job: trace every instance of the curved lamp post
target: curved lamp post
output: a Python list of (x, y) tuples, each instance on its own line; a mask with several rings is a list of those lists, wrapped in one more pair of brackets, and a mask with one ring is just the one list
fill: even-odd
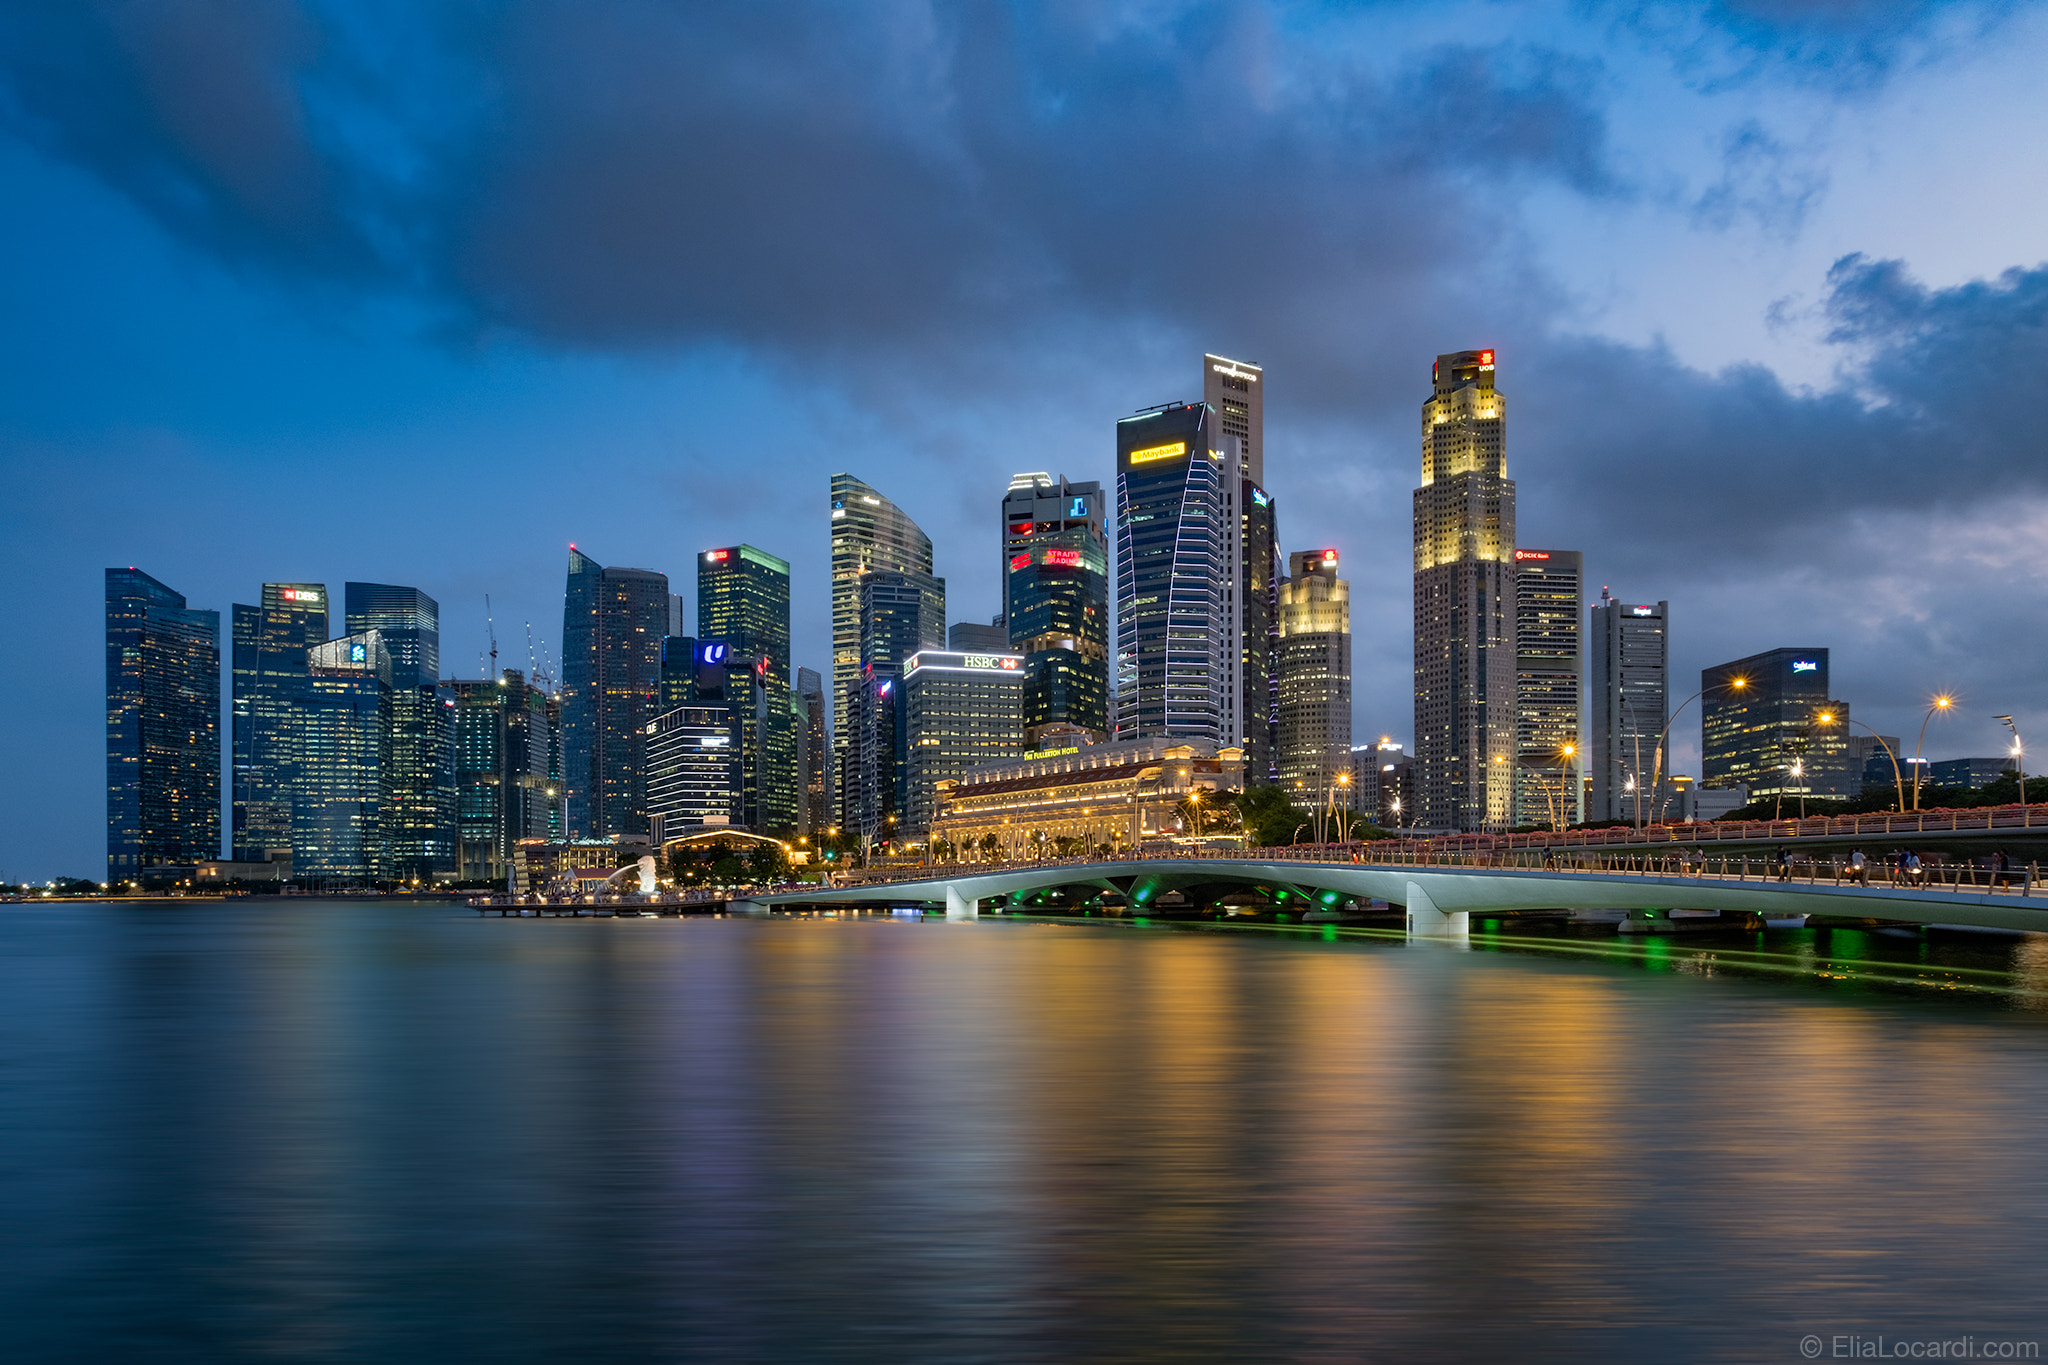
[(1932, 700), (1921, 727), (1916, 742), (1915, 763), (1916, 767), (1911, 809), (1919, 811), (1919, 800), (1924, 764), (1921, 755), (1926, 727), (1936, 713), (1947, 713), (1954, 706), (1954, 698), (1946, 694), (1938, 694)]
[(2018, 783), (2019, 804), (2025, 807), (2024, 781), (2023, 745), (2015, 724), (2014, 719), (2011, 715), (1999, 715), (1992, 718), (2003, 724), (2013, 734), (2013, 743), (2010, 751), (2015, 760), (2014, 765)]
[(1814, 715), (1812, 723), (1817, 726), (1829, 726), (1840, 720), (1847, 724), (1860, 726), (1870, 733), (1887, 755), (1894, 769), (1895, 783), (1895, 794), (1898, 800), (1900, 814), (1905, 812), (1905, 791), (1898, 756), (1880, 733), (1865, 723), (1846, 717), (1837, 717), (1832, 712), (1822, 711)]
[[(1704, 696), (1707, 691), (1716, 690), (1712, 687), (1704, 687), (1683, 702), (1674, 711), (1659, 735), (1653, 759), (1651, 787), (1653, 792), (1658, 791), (1661, 775), (1661, 761), (1666, 739), (1675, 721), (1687, 706)], [(1721, 686), (1723, 690), (1739, 693), (1749, 687), (1749, 679), (1737, 676)], [(1638, 782), (1638, 805), (1641, 800), (1641, 783)]]

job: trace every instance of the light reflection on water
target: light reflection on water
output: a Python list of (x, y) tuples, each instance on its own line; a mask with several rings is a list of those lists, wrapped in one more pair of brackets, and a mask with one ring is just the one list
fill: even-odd
[(483, 922), (442, 906), (322, 904), (258, 907), (27, 909), (0, 919), (0, 1204), (0, 1356), (13, 1360), (1794, 1359), (1801, 1334), (2043, 1336), (2039, 1268), (2048, 1261), (2048, 1030), (2042, 1027), (2048, 956), (2039, 940), (1899, 938), (1846, 930), (1644, 943), (1475, 933), (1471, 951), (1353, 932), (1151, 932), (1097, 925), (886, 920)]

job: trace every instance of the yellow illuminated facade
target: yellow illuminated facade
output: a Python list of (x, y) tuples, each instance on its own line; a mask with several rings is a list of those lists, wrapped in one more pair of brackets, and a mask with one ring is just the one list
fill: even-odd
[(1193, 793), (1200, 793), (1198, 804), (1215, 801), (1243, 786), (1243, 750), (1231, 746), (1219, 750), (1206, 743), (1156, 739), (1098, 745), (986, 764), (966, 772), (958, 781), (939, 783), (939, 813), (931, 834), (954, 845), (961, 857), (1020, 857), (1052, 852), (1054, 840), (1074, 837), (1090, 848), (1129, 849), (1182, 835), (1180, 804)]
[(1413, 500), (1415, 690), (1417, 823), (1429, 829), (1486, 830), (1506, 828), (1512, 819), (1515, 764), (1515, 484), (1504, 475), (1504, 397), (1497, 391), (1493, 350), (1441, 354), (1433, 368), (1433, 392), (1421, 412), (1421, 479)]

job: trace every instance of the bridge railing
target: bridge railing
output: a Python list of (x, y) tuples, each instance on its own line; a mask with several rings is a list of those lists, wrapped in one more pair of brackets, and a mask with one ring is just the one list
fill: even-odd
[(1794, 883), (1928, 888), (2028, 897), (2040, 874), (2036, 863), (1998, 867), (1959, 862), (1935, 862), (1904, 868), (1894, 859), (1868, 858), (1859, 870), (1843, 855), (1707, 853), (1694, 847), (1618, 852), (1597, 848), (1564, 849), (1472, 848), (1354, 844), (1222, 850), (1149, 848), (1111, 856), (957, 862), (852, 874), (844, 884), (866, 886), (912, 883), (1029, 870), (1071, 868), (1083, 873), (1092, 866), (1138, 862), (1207, 860), (1397, 868), (1513, 870), (1624, 877), (1686, 877), (1705, 881)]

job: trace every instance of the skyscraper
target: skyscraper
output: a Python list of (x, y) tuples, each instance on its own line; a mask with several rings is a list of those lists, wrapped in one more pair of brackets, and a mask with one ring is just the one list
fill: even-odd
[(391, 773), (392, 666), (379, 632), (371, 631), (327, 641), (308, 652), (308, 679), (299, 705), (301, 742), (293, 808), (293, 862), (294, 878), (362, 883), (383, 876), (384, 827)]
[(564, 611), (562, 720), (566, 823), (573, 839), (647, 834), (645, 795), (645, 726), (658, 712), (662, 643), (670, 620), (668, 579), (658, 571), (606, 568), (571, 546)]
[(768, 661), (764, 682), (785, 692), (791, 687), (790, 619), (790, 565), (785, 561), (747, 544), (706, 550), (698, 558), (698, 637), (722, 639), (740, 654)]
[(1227, 549), (1224, 610), (1235, 644), (1223, 706), (1225, 743), (1244, 747), (1246, 782), (1257, 785), (1277, 780), (1276, 749), (1280, 719), (1277, 671), (1277, 589), (1280, 573), (1275, 503), (1263, 486), (1263, 369), (1257, 365), (1206, 353), (1203, 359), (1203, 398), (1214, 416), (1215, 448), (1236, 460), (1235, 476), (1224, 480), (1225, 520), (1231, 529)]
[(1228, 461), (1212, 440), (1212, 414), (1205, 404), (1176, 403), (1124, 418), (1117, 424), (1118, 594), (1115, 727), (1117, 739), (1184, 738), (1225, 745), (1226, 709), (1235, 714), (1236, 634), (1226, 610), (1226, 586), (1235, 534), (1224, 486), (1236, 478), (1235, 438)]
[(1745, 787), (1751, 800), (1812, 798), (1838, 800), (1848, 796), (1861, 781), (1848, 771), (1848, 704), (1830, 697), (1829, 650), (1822, 648), (1781, 648), (1702, 670), (1702, 787), (1713, 788)]
[(507, 669), (495, 680), (453, 680), (444, 685), (452, 704), (457, 795), (457, 862), (462, 880), (505, 883), (514, 866), (516, 846), (523, 840), (551, 840), (557, 836), (550, 818), (557, 783), (549, 767), (555, 751), (548, 697), (517, 670)]
[(1484, 349), (1439, 355), (1433, 367), (1433, 396), (1422, 406), (1422, 481), (1413, 498), (1416, 797), (1415, 825), (1473, 831), (1505, 827), (1512, 813), (1515, 724), (1514, 594), (1515, 484), (1504, 476), (1504, 400), (1495, 387), (1495, 352)]
[(848, 709), (853, 729), (846, 767), (846, 828), (876, 838), (887, 836), (891, 817), (899, 814), (903, 795), (905, 744), (899, 683), (909, 658), (924, 649), (945, 648), (945, 583), (929, 574), (874, 570), (860, 580), (858, 594), (860, 673)]
[[(1022, 719), (1026, 744), (1035, 748), (1041, 729), (1049, 725), (1079, 726), (1103, 742), (1109, 737), (1108, 690), (1108, 550), (1104, 532), (1105, 498), (1099, 482), (1074, 483), (1042, 473), (1014, 475), (1002, 503), (1005, 616), (1008, 648), (1026, 657)], [(956, 627), (955, 648), (964, 648)]]
[[(1279, 704), (1279, 782), (1297, 800), (1326, 801), (1332, 788), (1347, 785), (1351, 766), (1351, 646), (1348, 582), (1338, 577), (1339, 556), (1336, 550), (1297, 552), (1290, 556), (1291, 575), (1279, 585), (1276, 622), (1279, 645), (1276, 670)], [(1340, 807), (1349, 805), (1348, 797), (1339, 800)]]
[(218, 612), (188, 609), (185, 597), (133, 567), (106, 569), (106, 682), (109, 882), (138, 879), (154, 866), (187, 864), (220, 856), (220, 660)]
[(345, 634), (354, 635), (374, 630), (379, 633), (391, 658), (394, 688), (433, 686), (440, 678), (438, 603), (418, 588), (384, 584), (347, 582), (344, 590)]
[(1580, 643), (1583, 602), (1582, 552), (1517, 548), (1513, 553), (1516, 576), (1516, 684), (1515, 825), (1573, 824), (1581, 821), (1583, 754), (1579, 753), (1583, 678)]
[(1654, 820), (1660, 806), (1650, 786), (1657, 747), (1669, 715), (1668, 650), (1668, 603), (1626, 603), (1613, 600), (1603, 588), (1601, 601), (1589, 612), (1587, 766), (1590, 788), (1587, 821), (1635, 820), (1638, 816), (1637, 794), (1641, 793), (1640, 815)]
[(750, 798), (745, 823), (760, 833), (794, 832), (801, 822), (802, 802), (799, 767), (799, 724), (792, 713), (790, 631), (790, 571), (788, 563), (749, 544), (703, 551), (698, 560), (699, 638), (725, 640), (736, 656), (754, 661), (754, 715), (748, 727), (749, 750), (743, 758)]
[[(933, 566), (931, 541), (911, 519), (877, 491), (851, 475), (842, 472), (831, 477), (832, 615), (833, 626), (832, 699), (836, 765), (843, 776), (848, 770), (847, 755), (854, 738), (848, 708), (861, 683), (861, 640), (860, 587), (862, 578), (874, 570), (929, 575)], [(839, 782), (840, 824), (852, 824), (844, 808), (853, 797), (847, 781)]]
[(906, 765), (899, 831), (919, 835), (929, 830), (936, 815), (937, 784), (954, 779), (978, 764), (1019, 756), (1021, 749), (1021, 718), (1026, 688), (1025, 659), (1017, 654), (973, 654), (927, 649), (910, 656), (901, 680)]
[(454, 747), (455, 709), (439, 687), (438, 604), (416, 587), (350, 582), (345, 584), (345, 622), (349, 636), (376, 630), (390, 656), (392, 668), (391, 745), (381, 856), (382, 875), (392, 880), (429, 882), (438, 874), (456, 871), (456, 781)]
[(261, 861), (292, 848), (293, 805), (300, 746), (299, 726), (308, 670), (308, 651), (329, 639), (329, 603), (325, 585), (312, 583), (264, 583), (259, 606), (232, 606), (232, 733), (231, 852), (237, 860)]
[(796, 699), (802, 710), (799, 750), (799, 769), (802, 780), (803, 803), (799, 831), (814, 836), (821, 834), (832, 824), (832, 782), (836, 766), (832, 763), (828, 709), (821, 677), (817, 671), (800, 667), (797, 671)]
[(657, 845), (701, 826), (731, 824), (736, 773), (728, 713), (720, 707), (679, 707), (664, 713), (648, 724), (648, 742), (650, 826)]

